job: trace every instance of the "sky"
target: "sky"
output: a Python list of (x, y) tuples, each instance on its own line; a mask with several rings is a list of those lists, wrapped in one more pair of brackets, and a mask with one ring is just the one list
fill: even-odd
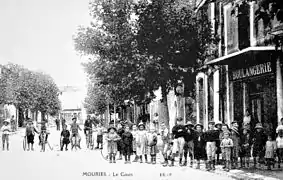
[(79, 25), (88, 25), (91, 19), (89, 15), (88, 4), (89, 0), (0, 0), (0, 64), (5, 64), (8, 62), (19, 64), (31, 70), (37, 70), (46, 72), (52, 76), (58, 86), (78, 86), (86, 91), (86, 75), (83, 70), (81, 63), (83, 60), (74, 49), (72, 36), (76, 32)]

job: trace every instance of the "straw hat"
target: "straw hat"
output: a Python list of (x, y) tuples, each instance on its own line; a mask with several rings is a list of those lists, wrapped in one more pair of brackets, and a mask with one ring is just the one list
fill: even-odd
[(261, 123), (257, 123), (255, 127), (255, 129), (263, 129), (262, 124)]
[(220, 121), (216, 121), (218, 122), (215, 122), (215, 126), (219, 125), (223, 125), (224, 124)]
[(238, 136), (239, 135), (238, 128), (236, 127), (232, 127), (231, 130), (235, 132)]
[(203, 125), (199, 123), (197, 123), (194, 127), (196, 130), (197, 126), (200, 126), (203, 130)]
[(140, 128), (140, 126), (143, 126), (145, 130), (145, 126), (144, 123), (140, 122), (138, 125), (138, 128)]
[(10, 120), (8, 119), (6, 119), (2, 122), (10, 123)]
[(115, 133), (117, 130), (114, 126), (110, 126), (107, 131), (110, 132), (111, 129), (114, 129)]
[(216, 125), (215, 124), (215, 122), (213, 121), (209, 121), (208, 124)]
[(186, 122), (185, 126), (189, 126), (194, 127), (194, 123), (193, 125), (192, 121), (187, 121), (187, 124)]

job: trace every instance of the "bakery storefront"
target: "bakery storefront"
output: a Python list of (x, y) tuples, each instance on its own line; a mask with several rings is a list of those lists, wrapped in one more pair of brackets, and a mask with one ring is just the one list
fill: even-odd
[[(226, 59), (221, 62), (221, 64), (228, 65), (228, 75), (229, 81), (226, 83), (229, 83), (229, 103), (228, 101), (230, 107), (231, 121), (238, 121), (241, 127), (244, 116), (248, 110), (251, 117), (251, 125), (253, 126), (257, 122), (261, 122), (266, 130), (269, 131), (276, 128), (277, 124), (277, 106), (276, 83), (276, 58), (274, 50), (265, 50), (263, 51), (248, 51)], [(226, 73), (227, 76), (227, 70)]]

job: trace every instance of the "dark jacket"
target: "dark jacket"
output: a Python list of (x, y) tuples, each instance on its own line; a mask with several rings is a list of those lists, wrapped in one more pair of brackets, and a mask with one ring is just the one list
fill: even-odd
[(133, 141), (133, 136), (131, 132), (124, 132), (122, 135), (121, 139), (122, 139), (123, 144), (127, 146), (131, 146)]
[(193, 139), (194, 144), (194, 148), (197, 149), (204, 148), (205, 146), (205, 142), (206, 144), (205, 139), (205, 134), (202, 132), (195, 132), (195, 135)]
[(217, 142), (217, 141), (219, 138), (219, 133), (221, 133), (217, 130), (209, 130), (205, 132), (205, 141), (208, 142)]
[(187, 127), (186, 128), (185, 137), (184, 138), (186, 142), (192, 141), (194, 139), (195, 133), (196, 133), (194, 129)]
[(184, 125), (175, 125), (172, 129), (172, 134), (174, 139), (176, 139), (180, 137), (185, 137), (186, 133), (186, 129)]
[(254, 147), (264, 147), (266, 143), (267, 139), (267, 138), (266, 134), (262, 131), (258, 132), (255, 132), (254, 135), (253, 141)]
[(61, 132), (61, 136), (64, 138), (69, 139), (70, 137), (70, 131), (68, 130), (64, 130)]

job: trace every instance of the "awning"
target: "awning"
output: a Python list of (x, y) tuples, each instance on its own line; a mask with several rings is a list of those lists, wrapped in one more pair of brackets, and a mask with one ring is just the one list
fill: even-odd
[[(256, 47), (250, 47), (234, 53), (221, 57), (212, 60), (205, 63), (207, 65), (220, 65), (220, 64), (224, 65), (228, 65), (228, 61), (230, 63), (232, 61), (236, 59), (239, 61), (243, 60), (242, 61), (243, 63), (247, 63), (245, 62), (245, 58), (239, 58), (240, 56), (252, 53), (268, 51), (274, 51), (275, 49), (275, 47), (273, 46), (260, 46)], [(240, 63), (242, 62), (237, 62)]]

